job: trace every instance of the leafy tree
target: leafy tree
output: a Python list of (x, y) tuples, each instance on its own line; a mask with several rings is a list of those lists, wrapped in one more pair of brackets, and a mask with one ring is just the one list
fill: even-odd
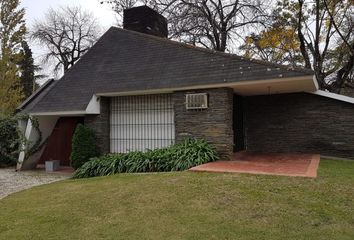
[(36, 65), (35, 66), (34, 61), (32, 56), (32, 52), (28, 45), (26, 41), (22, 41), (22, 48), (21, 52), (23, 56), (23, 57), (19, 63), (19, 64), (21, 71), (21, 77), (20, 77), (23, 88), (24, 97), (27, 98), (39, 87), (37, 83), (36, 82), (37, 77), (38, 79), (38, 74), (36, 77), (35, 72), (36, 70), (37, 72), (40, 68)]
[[(353, 35), (354, 27), (354, 21), (353, 17), (354, 11), (354, 5), (352, 1), (344, 1), (340, 2), (324, 0), (324, 5), (327, 12), (329, 16), (330, 21), (333, 22), (333, 26), (339, 36), (340, 43), (335, 49), (334, 53), (334, 57), (336, 57), (342, 61), (342, 64), (337, 71), (335, 77), (329, 80), (330, 90), (338, 93), (342, 93), (347, 88), (351, 89), (351, 92), (353, 92), (354, 86), (354, 33)], [(338, 18), (343, 20), (342, 22), (338, 22)], [(337, 5), (341, 5), (339, 9), (338, 9)]]
[[(353, 87), (352, 82), (354, 58), (354, 25), (353, 18), (354, 6), (350, 0), (317, 0), (313, 1), (305, 0), (278, 0), (276, 8), (273, 13), (273, 21), (282, 28), (280, 34), (273, 28), (269, 29), (257, 36), (256, 41), (250, 43), (246, 41), (246, 56), (251, 50), (257, 53), (255, 55), (261, 58), (277, 62), (279, 59), (277, 54), (286, 61), (294, 65), (302, 64), (305, 67), (313, 70), (318, 81), (321, 89), (326, 89), (333, 92), (340, 93), (343, 88), (348, 87)], [(288, 42), (287, 37), (283, 34), (289, 30), (296, 34), (294, 36), (295, 42), (293, 54), (294, 58), (289, 58), (290, 53), (281, 48), (280, 52), (276, 52), (278, 46), (259, 46), (259, 42), (266, 42), (270, 39), (278, 38), (279, 35), (284, 37), (282, 41)], [(274, 58), (267, 59), (263, 53), (270, 50), (275, 52), (271, 52)], [(301, 60), (298, 57), (300, 52)]]
[(2, 139), (0, 142), (0, 167), (5, 166), (14, 165), (16, 162), (18, 155), (19, 146), (20, 142), (20, 138), (17, 130), (17, 126), (18, 124), (16, 119), (12, 117), (4, 117), (0, 116), (0, 138)]
[(23, 99), (22, 86), (20, 80), (20, 71), (17, 64), (21, 59), (22, 55), (20, 52), (21, 43), (26, 32), (24, 17), (25, 12), (23, 8), (19, 8), (20, 0), (0, 0), (0, 114), (12, 114)]
[[(17, 114), (13, 116), (6, 116), (0, 115), (0, 167), (6, 166), (13, 165), (17, 162), (19, 154), (23, 151), (25, 156), (24, 160), (26, 160), (41, 149), (44, 143), (42, 143), (42, 134), (39, 128), (38, 120), (34, 117), (26, 115), (21, 114)], [(35, 141), (31, 141), (25, 138), (25, 134), (20, 127), (18, 123), (20, 121), (30, 121), (33, 127), (36, 132), (38, 137)]]
[(36, 22), (30, 37), (46, 48), (47, 52), (44, 58), (44, 62), (55, 61), (56, 63), (54, 71), (58, 71), (62, 67), (65, 73), (70, 68), (91, 48), (98, 38), (100, 32), (100, 28), (95, 18), (91, 13), (84, 11), (79, 7), (62, 7), (57, 10), (51, 9), (46, 14), (45, 19)]
[(18, 69), (16, 65), (6, 58), (2, 58), (0, 61), (0, 115), (9, 115), (13, 114), (16, 108), (20, 104), (23, 99), (22, 86), (18, 73)]
[(286, 64), (291, 65), (295, 67), (303, 65), (303, 59), (301, 55), (300, 48), (300, 44), (297, 38), (297, 34), (295, 29), (288, 27), (278, 26), (274, 25), (270, 28), (262, 31), (258, 34), (253, 33), (245, 38), (245, 43), (239, 48), (244, 51), (244, 56), (248, 58), (259, 58), (266, 61), (273, 62), (279, 64)]

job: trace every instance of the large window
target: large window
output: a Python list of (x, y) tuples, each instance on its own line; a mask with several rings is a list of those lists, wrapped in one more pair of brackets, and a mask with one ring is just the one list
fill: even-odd
[(117, 97), (111, 98), (110, 138), (111, 152), (122, 153), (132, 151), (143, 151), (149, 149), (154, 149), (168, 146), (174, 143), (175, 136), (174, 117), (174, 110), (171, 95), (167, 94), (162, 94), (158, 95), (153, 95), (131, 96)]

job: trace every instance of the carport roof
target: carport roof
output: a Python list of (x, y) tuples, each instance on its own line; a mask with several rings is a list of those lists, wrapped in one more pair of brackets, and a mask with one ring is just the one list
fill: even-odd
[(219, 84), (238, 83), (250, 81), (262, 81), (274, 79), (281, 81), (291, 78), (306, 77), (310, 79), (313, 74), (312, 70), (302, 69), (295, 69), (287, 66), (274, 64), (262, 61), (246, 59), (236, 55), (217, 52), (153, 36), (114, 27), (111, 27), (89, 51), (59, 80), (25, 104), (23, 110), (30, 113), (37, 112), (84, 111), (94, 94), (98, 93), (127, 92), (166, 89), (188, 88), (195, 86), (210, 86)]

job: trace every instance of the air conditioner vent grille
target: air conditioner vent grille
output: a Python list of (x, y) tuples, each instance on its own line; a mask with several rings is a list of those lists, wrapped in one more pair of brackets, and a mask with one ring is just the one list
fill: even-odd
[(198, 93), (194, 94), (186, 94), (186, 109), (189, 110), (207, 109), (208, 107), (208, 98), (207, 93)]

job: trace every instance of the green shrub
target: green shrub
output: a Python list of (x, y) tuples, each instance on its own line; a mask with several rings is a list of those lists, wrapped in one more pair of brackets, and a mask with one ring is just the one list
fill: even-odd
[(173, 151), (172, 146), (168, 148), (158, 149), (151, 151), (146, 152), (148, 158), (151, 159), (151, 172), (156, 172), (171, 171), (172, 161), (172, 155)]
[(96, 158), (91, 158), (90, 161), (86, 162), (83, 166), (76, 170), (75, 175), (82, 177), (80, 178), (85, 178), (98, 176), (105, 175), (111, 175), (107, 172), (104, 171), (111, 168), (108, 166), (111, 164), (108, 160), (107, 162), (108, 159), (104, 157), (100, 158), (94, 157)]
[(71, 162), (71, 166), (75, 169), (79, 168), (91, 158), (99, 156), (99, 152), (95, 142), (95, 137), (93, 131), (89, 128), (81, 124), (78, 124), (75, 130), (72, 140), (72, 152), (70, 158)]
[(135, 172), (146, 172), (181, 171), (186, 170), (194, 166), (217, 160), (218, 158), (213, 147), (204, 140), (188, 139), (182, 143), (173, 145), (164, 149), (149, 150), (146, 152), (132, 152), (125, 154), (110, 154), (95, 158), (86, 163), (75, 172), (74, 178), (82, 178), (98, 176), (103, 176), (126, 172), (132, 173)]
[(16, 119), (12, 117), (0, 117), (0, 167), (9, 166), (16, 164), (16, 163), (18, 156), (19, 145), (21, 140), (17, 130), (17, 126), (18, 124)]
[(199, 140), (189, 139), (178, 145), (172, 146), (172, 159), (171, 171), (182, 171), (198, 165), (217, 160), (218, 158), (213, 147), (204, 140)]

